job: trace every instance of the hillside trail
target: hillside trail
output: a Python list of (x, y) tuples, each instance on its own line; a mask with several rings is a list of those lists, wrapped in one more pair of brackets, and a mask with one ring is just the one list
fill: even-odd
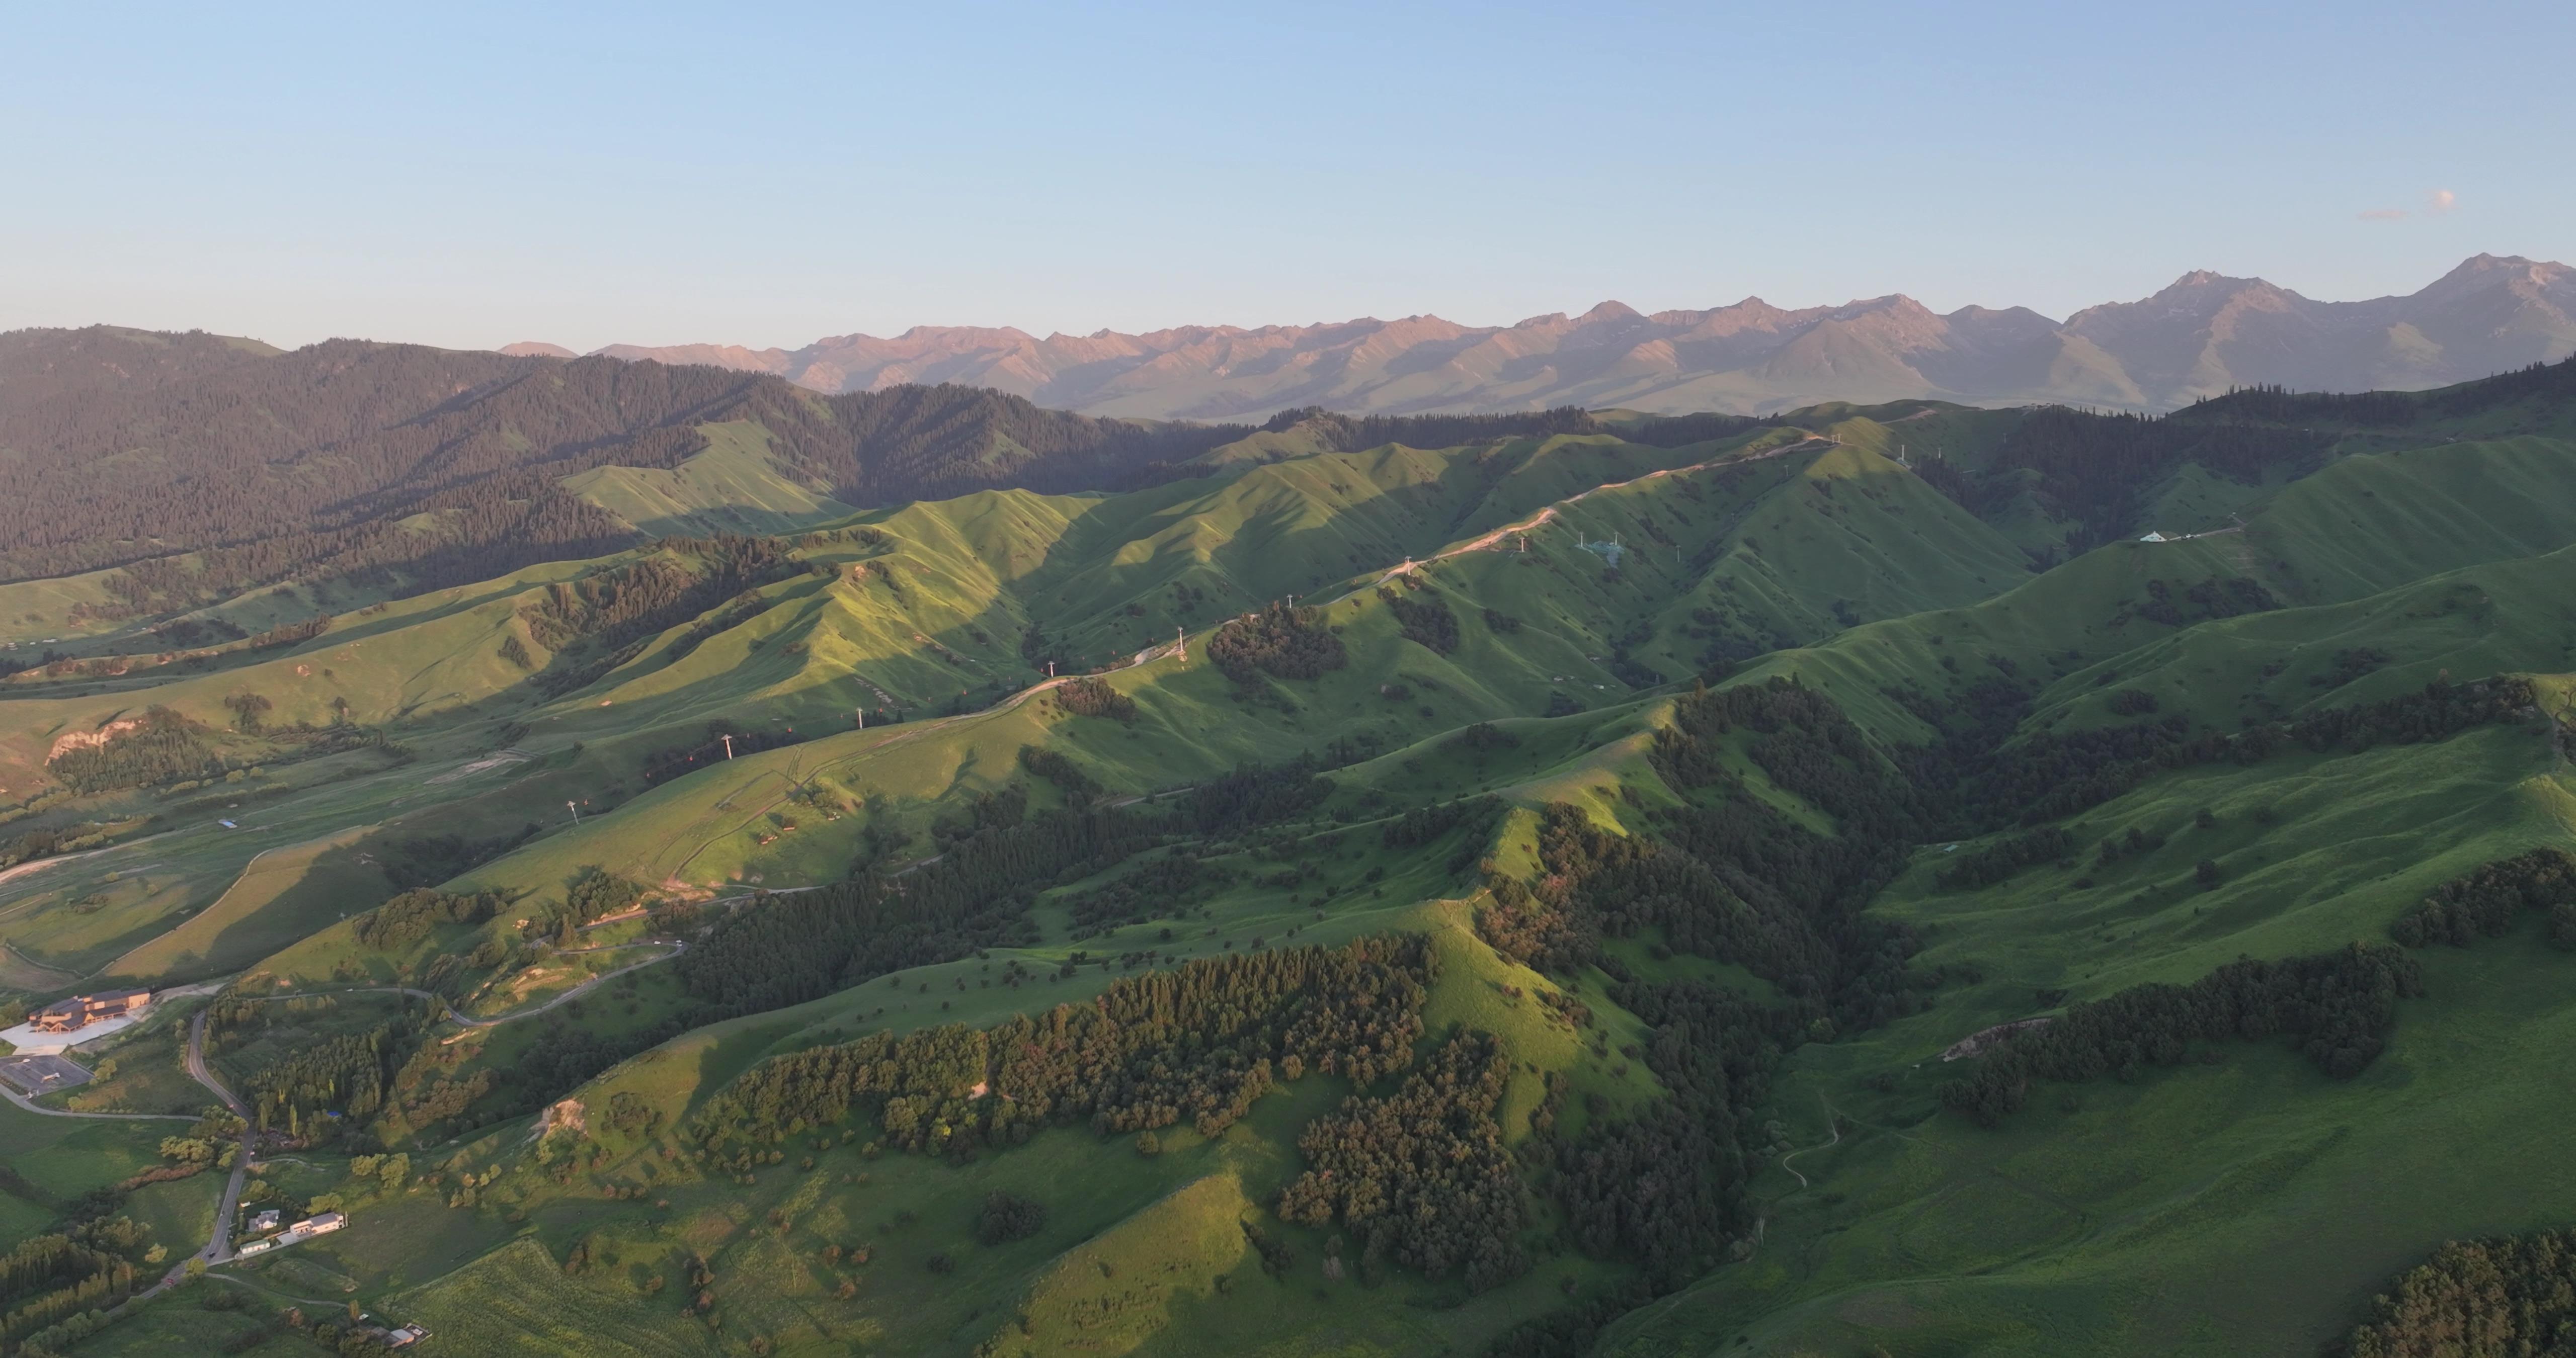
[[(699, 842), (665, 877), (676, 881), (694, 859), (716, 843), (748, 828), (761, 818), (809, 788), (813, 781), (829, 771), (955, 725), (1012, 711), (1030, 699), (1089, 675), (1060, 675), (1049, 678), (1017, 692), (981, 710), (906, 725), (894, 735), (851, 753), (826, 762), (798, 778), (784, 772), (764, 770), (755, 780), (775, 777), (788, 786), (779, 796), (750, 810), (741, 820)], [(1186, 643), (1179, 641), (1148, 646), (1135, 653), (1124, 668), (1137, 667), (1171, 654)], [(732, 798), (753, 785), (747, 784), (716, 803), (716, 809), (725, 809)], [(771, 893), (783, 895), (784, 888)]]
[[(708, 897), (702, 904), (732, 907), (759, 899), (763, 896), (782, 896), (824, 889), (819, 885), (769, 889), (765, 888), (742, 894)], [(585, 932), (649, 914), (651, 907), (641, 905), (578, 926), (580, 931)], [(600, 945), (609, 948), (634, 946), (645, 939), (622, 944)], [(565, 949), (568, 953), (594, 951), (599, 948)]]
[(1820, 1094), (1820, 1100), (1827, 1118), (1831, 1135), (1827, 1141), (1818, 1145), (1789, 1152), (1780, 1159), (1779, 1166), (1798, 1179), (1801, 1191), (1810, 1186), (1809, 1180), (1800, 1172), (1791, 1167), (1790, 1161), (1801, 1155), (1830, 1148), (1839, 1144), (1841, 1137), (1840, 1120), (1835, 1114), (1829, 1101)]
[(1533, 531), (1557, 519), (1563, 507), (1573, 505), (1597, 493), (1620, 490), (1668, 477), (1775, 458), (1816, 445), (1833, 446), (1832, 439), (1811, 435), (1801, 440), (1758, 452), (1717, 458), (1682, 467), (1654, 470), (1626, 480), (1599, 484), (1554, 502), (1519, 520), (1453, 545), (1422, 559), (1409, 559), (1385, 571), (1369, 584), (1360, 586), (1333, 601), (1339, 603), (1358, 597), (1362, 592), (1433, 563), (1470, 552), (1494, 549), (1500, 542), (1512, 536)]
[[(398, 986), (362, 986), (320, 990), (307, 990), (238, 997), (252, 1003), (370, 993), (393, 993), (429, 1001), (442, 1007), (444, 1021), (453, 1021), (468, 1030), (487, 1028), (538, 1015), (568, 1002), (619, 976), (673, 959), (686, 951), (687, 943), (672, 939), (642, 939), (629, 942), (559, 950), (564, 954), (599, 952), (643, 946), (667, 947), (670, 951), (588, 978), (564, 992), (534, 1006), (491, 1017), (473, 1017), (458, 1010), (444, 997), (421, 989)], [(442, 1040), (442, 1046), (460, 1039), (467, 1033), (459, 1033)], [(195, 1059), (193, 1053), (194, 1035), (192, 1030), (192, 1075)], [(208, 1079), (199, 1080), (215, 1088)]]
[[(450, 1045), (466, 1036), (474, 1029), (491, 1027), (541, 1014), (573, 1000), (607, 982), (634, 971), (672, 960), (686, 951), (687, 943), (677, 940), (648, 940), (653, 943), (670, 947), (669, 952), (593, 976), (547, 1001), (529, 1008), (489, 1018), (475, 1019), (462, 1014), (449, 1007), (448, 1016), (469, 1030), (442, 1039), (441, 1045)], [(635, 944), (608, 945), (608, 947), (627, 947)], [(577, 949), (565, 951), (596, 951), (600, 949)]]

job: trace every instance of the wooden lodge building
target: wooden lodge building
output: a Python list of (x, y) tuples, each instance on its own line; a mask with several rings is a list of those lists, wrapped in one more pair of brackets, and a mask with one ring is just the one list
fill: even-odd
[(97, 994), (74, 996), (45, 1007), (29, 1017), (30, 1026), (37, 1032), (59, 1033), (76, 1031), (93, 1023), (125, 1016), (146, 1007), (151, 999), (150, 990), (137, 988), (102, 992)]

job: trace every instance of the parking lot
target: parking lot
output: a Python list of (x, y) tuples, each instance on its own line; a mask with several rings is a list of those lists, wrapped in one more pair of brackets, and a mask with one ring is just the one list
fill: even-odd
[(0, 1059), (0, 1079), (29, 1096), (37, 1096), (89, 1083), (90, 1072), (76, 1063), (58, 1055), (31, 1055)]

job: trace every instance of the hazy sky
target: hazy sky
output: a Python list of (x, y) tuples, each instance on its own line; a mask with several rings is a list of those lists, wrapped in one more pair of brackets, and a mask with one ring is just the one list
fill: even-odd
[(1615, 298), (1648, 310), (1763, 298), (1794, 306), (1906, 291), (1934, 306), (2027, 304), (2048, 313), (2149, 293), (2192, 267), (2261, 275), (2320, 299), (2411, 291), (2478, 250), (2576, 260), (2576, 113), (2560, 69), (2576, 46), (2576, 4), (2295, 4), (1227, 5), (1078, 4), (419, 6), (5, 6), (0, 20), (0, 328), (107, 322), (252, 334), (286, 345), (342, 334), (484, 348), (512, 341), (783, 344), (931, 322), (1082, 331), (1430, 313), (1492, 324)]

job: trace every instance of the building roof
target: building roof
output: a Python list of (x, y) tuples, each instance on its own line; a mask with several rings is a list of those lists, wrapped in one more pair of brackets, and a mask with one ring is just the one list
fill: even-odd
[(45, 1007), (40, 1013), (73, 1012), (95, 1007), (125, 1005), (139, 999), (148, 999), (151, 992), (144, 988), (126, 988), (68, 997)]

